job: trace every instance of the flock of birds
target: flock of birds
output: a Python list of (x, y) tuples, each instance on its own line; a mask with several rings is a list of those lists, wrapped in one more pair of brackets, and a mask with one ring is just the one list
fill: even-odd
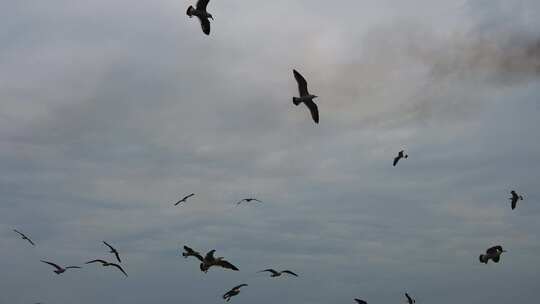
[[(212, 267), (218, 267), (234, 271), (239, 271), (238, 267), (221, 257), (214, 257), (215, 249), (211, 250), (204, 255), (193, 249), (187, 246), (183, 246), (182, 256), (187, 259), (189, 257), (194, 257), (200, 262), (199, 268), (204, 274)], [(309, 109), (312, 118), (315, 123), (319, 124), (319, 111), (317, 106), (313, 100), (318, 96), (309, 93), (306, 79), (296, 70), (293, 70), (294, 77), (298, 85), (299, 97), (293, 97), (293, 104), (297, 106), (302, 103)], [(189, 6), (186, 13), (190, 18), (194, 16), (199, 19), (204, 34), (210, 35), (210, 19), (214, 20), (212, 15), (206, 11), (209, 0), (199, 0), (195, 7)], [(108, 247), (118, 263), (108, 261), (101, 259), (96, 259), (88, 261), (84, 264), (92, 264), (96, 263), (100, 264), (104, 267), (112, 267), (120, 271), (125, 277), (129, 277), (127, 273), (121, 265), (122, 262), (118, 251), (111, 245), (103, 240), (103, 244)], [(487, 264), (489, 260), (498, 263), (502, 253), (506, 252), (500, 245), (496, 245), (487, 249), (485, 253), (480, 255), (478, 260), (482, 263)], [(59, 275), (70, 269), (81, 269), (81, 266), (61, 266), (55, 263), (49, 261), (41, 260), (41, 262), (48, 264), (54, 268), (53, 272)], [(270, 268), (259, 271), (269, 273), (271, 278), (279, 277), (285, 274), (291, 276), (298, 277), (298, 274), (290, 270), (282, 270), (280, 271)], [(240, 289), (249, 285), (244, 283), (234, 287), (221, 296), (227, 303), (231, 298), (240, 294)], [(525, 198), (512, 189), (510, 200), (512, 211), (516, 208), (517, 202)], [(400, 150), (393, 160), (393, 166), (395, 167), (401, 159), (407, 159), (408, 157), (404, 150)], [(12, 230), (19, 235), (22, 239), (27, 241), (33, 246), (37, 246), (27, 235), (15, 229)], [(174, 206), (185, 204), (187, 200), (195, 196), (195, 192), (183, 197), (176, 202)], [(237, 206), (243, 203), (257, 202), (261, 203), (263, 202), (255, 198), (249, 197), (241, 200), (236, 203)], [(406, 293), (404, 295), (408, 304), (416, 303), (416, 300)], [(359, 304), (367, 304), (367, 302), (361, 299), (355, 298), (354, 301)]]

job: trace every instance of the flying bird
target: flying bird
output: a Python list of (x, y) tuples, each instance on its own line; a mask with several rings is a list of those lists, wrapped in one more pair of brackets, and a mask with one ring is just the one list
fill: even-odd
[(234, 287), (229, 291), (223, 295), (223, 299), (224, 299), (228, 302), (234, 296), (238, 295), (240, 292), (240, 288), (246, 286), (248, 286), (248, 284), (242, 284)]
[(363, 300), (355, 298), (354, 300), (355, 300), (357, 304), (367, 304), (367, 302)]
[(395, 157), (393, 162), (393, 166), (396, 166), (399, 160), (403, 158), (407, 159), (408, 157), (408, 155), (403, 153), (405, 152), (402, 150), (398, 152), (398, 156)]
[(481, 254), (479, 257), (480, 262), (486, 264), (487, 264), (490, 259), (494, 262), (497, 263), (499, 262), (501, 254), (507, 250), (503, 250), (502, 246), (498, 245), (490, 248), (486, 250), (486, 254)]
[(23, 240), (27, 240), (32, 246), (35, 246), (35, 244), (29, 237), (15, 229), (13, 229), (13, 231), (20, 235)]
[(522, 195), (519, 195), (515, 192), (517, 191), (512, 190), (511, 193), (512, 197), (508, 199), (512, 200), (511, 201), (511, 208), (513, 211), (516, 207), (518, 201), (524, 199)]
[(42, 260), (40, 261), (47, 264), (48, 264), (56, 268), (57, 269), (53, 271), (57, 274), (65, 273), (64, 272), (68, 269), (79, 269), (82, 267), (76, 266), (69, 266), (64, 268), (54, 263)]
[(273, 269), (265, 269), (258, 272), (269, 272), (271, 275), (271, 277), (278, 277), (282, 275), (284, 273), (292, 275), (297, 277), (299, 276), (295, 273), (289, 270), (277, 271)]
[(100, 259), (96, 259), (85, 263), (86, 264), (96, 263), (100, 263), (105, 267), (110, 266), (115, 267), (123, 273), (126, 277), (128, 276), (127, 274), (121, 266), (117, 264), (108, 262)]
[(408, 293), (405, 293), (405, 296), (407, 299), (408, 304), (411, 304), (416, 303), (416, 300), (411, 297)]
[(185, 252), (182, 253), (182, 256), (184, 256), (184, 258), (189, 258), (187, 257), (191, 256), (195, 257), (202, 262), (204, 261), (204, 259), (200, 253), (187, 246), (183, 246)]
[(293, 97), (293, 104), (297, 106), (301, 103), (303, 103), (307, 106), (311, 113), (313, 119), (315, 123), (319, 124), (319, 113), (317, 105), (314, 103), (313, 99), (317, 98), (318, 96), (310, 94), (307, 87), (307, 82), (301, 74), (295, 70), (293, 70), (293, 73), (298, 85), (299, 93), (300, 97)]
[(244, 199), (243, 199), (237, 202), (237, 205), (239, 205), (243, 202), (248, 202), (255, 201), (261, 203), (263, 202), (255, 198), (246, 198)]
[(113, 253), (116, 257), (116, 258), (120, 264), (121, 262), (121, 261), (118, 251), (113, 247), (105, 241), (103, 241), (104, 244), (109, 247), (110, 250), (109, 253)]
[(199, 20), (201, 24), (202, 30), (206, 35), (210, 35), (210, 23), (209, 19), (210, 19), (214, 20), (212, 14), (208, 13), (206, 9), (209, 2), (209, 0), (198, 0), (196, 6), (196, 8), (190, 5), (187, 10), (187, 15), (191, 18), (195, 15)]
[(195, 194), (193, 193), (190, 194), (184, 197), (174, 204), (176, 206), (181, 203), (185, 203), (187, 199), (193, 196), (195, 196)]
[(206, 273), (209, 269), (210, 267), (215, 266), (221, 267), (226, 269), (230, 269), (236, 271), (240, 270), (235, 266), (227, 261), (222, 257), (214, 257), (215, 250), (210, 250), (203, 259), (201, 264), (200, 265), (200, 270)]

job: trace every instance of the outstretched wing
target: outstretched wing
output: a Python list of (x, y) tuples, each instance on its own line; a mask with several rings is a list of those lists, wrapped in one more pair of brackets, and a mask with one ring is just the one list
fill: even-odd
[(113, 266), (120, 270), (127, 278), (128, 275), (127, 274), (121, 266), (117, 264), (113, 263), (111, 263), (110, 266)]
[(307, 100), (309, 101), (304, 101), (304, 104), (307, 106), (311, 113), (311, 115), (315, 123), (319, 123), (319, 113), (317, 105), (311, 100)]
[(240, 270), (235, 266), (229, 262), (225, 260), (220, 260), (216, 262), (216, 265), (224, 268), (229, 269), (236, 271)]
[(272, 269), (264, 269), (266, 270), (262, 270), (258, 272), (269, 272), (275, 275), (279, 274), (278, 273), (276, 270)]
[(215, 259), (214, 256), (214, 254), (216, 250), (214, 249), (210, 251), (206, 254), (206, 255), (204, 259), (205, 260), (206, 260), (210, 261)]
[(198, 16), (199, 22), (200, 20), (202, 30), (204, 34), (209, 35), (210, 33), (210, 22), (208, 18), (204, 17), (202, 17)]
[(414, 303), (414, 300), (407, 294), (409, 293), (405, 293), (405, 295), (407, 299), (410, 304)]
[(209, 0), (199, 0), (196, 5), (196, 9), (199, 10), (206, 11), (206, 8), (209, 2)]
[(92, 260), (85, 263), (85, 264), (98, 263), (98, 262), (102, 264), (107, 264), (107, 262), (103, 260), (99, 259), (95, 259), (97, 260)]
[(359, 304), (367, 304), (367, 302), (363, 300), (355, 298), (354, 300)]
[(248, 284), (241, 284), (237, 286), (236, 285), (233, 289), (232, 287), (232, 290), (235, 290), (245, 286), (248, 286)]
[(401, 157), (400, 156), (396, 156), (398, 157), (395, 157), (393, 162), (393, 166), (396, 166)]
[(511, 209), (514, 210), (516, 208), (518, 199), (514, 197), (512, 197), (511, 200)]
[(63, 268), (54, 263), (42, 260), (39, 260), (42, 262), (50, 265), (56, 268), (56, 269), (61, 271), (62, 269), (63, 271)]
[(203, 262), (203, 258), (201, 254), (200, 256), (200, 253), (187, 246), (184, 246), (185, 253), (183, 253), (183, 256), (187, 257), (189, 256), (193, 256), (200, 260), (202, 262)]
[(285, 270), (281, 272), (284, 273), (286, 273), (297, 277), (299, 276), (295, 273), (289, 270)]
[(298, 88), (300, 96), (305, 96), (309, 95), (307, 86), (307, 82), (305, 79), (298, 71), (294, 70), (293, 69), (293, 73), (298, 85)]
[(80, 269), (83, 267), (77, 266), (69, 266), (64, 269)]
[(247, 200), (245, 199), (243, 199), (239, 201), (235, 204), (238, 205), (239, 205), (243, 202)]
[(25, 237), (25, 235), (17, 230), (15, 229), (12, 230), (21, 236), (21, 237)]

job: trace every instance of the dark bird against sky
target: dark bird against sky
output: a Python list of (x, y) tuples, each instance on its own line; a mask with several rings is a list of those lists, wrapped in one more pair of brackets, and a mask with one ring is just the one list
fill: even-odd
[(176, 206), (180, 204), (181, 203), (187, 202), (186, 201), (187, 199), (195, 195), (196, 194), (192, 193), (184, 197), (174, 204)]
[(223, 295), (223, 299), (224, 299), (228, 302), (234, 296), (238, 295), (240, 292), (240, 288), (246, 286), (248, 286), (248, 284), (242, 284), (234, 287), (229, 291)]
[(195, 15), (199, 20), (201, 24), (202, 30), (206, 35), (210, 35), (210, 23), (209, 19), (210, 19), (214, 20), (212, 14), (208, 13), (206, 9), (209, 2), (209, 0), (198, 0), (197, 5), (196, 3), (196, 8), (190, 5), (187, 10), (187, 15), (191, 18)]
[(524, 199), (522, 195), (518, 195), (515, 190), (512, 190), (511, 193), (512, 197), (508, 199), (512, 200), (511, 201), (511, 208), (513, 211), (516, 207), (519, 200), (523, 200)]
[(207, 253), (202, 262), (200, 265), (200, 270), (204, 272), (207, 272), (210, 267), (215, 266), (221, 267), (227, 269), (238, 271), (239, 269), (235, 266), (229, 262), (223, 259), (225, 258), (221, 257), (214, 257), (215, 250), (211, 250), (211, 251)]
[(293, 69), (293, 73), (298, 85), (298, 88), (300, 97), (293, 97), (293, 102), (297, 107), (300, 103), (304, 103), (308, 108), (315, 123), (319, 123), (319, 113), (317, 105), (314, 103), (313, 99), (317, 98), (318, 96), (310, 94), (308, 91), (307, 82), (303, 76), (297, 71)]
[(299, 276), (295, 273), (289, 270), (277, 271), (273, 269), (265, 269), (258, 272), (269, 272), (271, 275), (271, 277), (278, 277), (282, 275), (284, 273), (292, 275), (297, 277)]
[(121, 266), (117, 264), (108, 262), (104, 260), (98, 259), (84, 263), (87, 264), (96, 263), (100, 263), (105, 267), (110, 266), (115, 267), (123, 273), (126, 277), (128, 276), (127, 274)]
[(355, 300), (357, 304), (367, 304), (367, 302), (363, 300), (357, 298), (353, 299)]
[(24, 234), (15, 229), (13, 229), (13, 231), (19, 234), (23, 240), (27, 240), (32, 246), (35, 246), (34, 242), (27, 236)]
[(487, 264), (490, 259), (494, 262), (497, 263), (499, 262), (501, 254), (506, 251), (499, 245), (490, 248), (486, 250), (486, 253), (479, 256), (479, 259), (481, 263)]
[(57, 269), (53, 271), (57, 274), (65, 273), (64, 272), (68, 269), (79, 269), (82, 267), (76, 266), (71, 266), (65, 267), (65, 268), (58, 265), (54, 263), (42, 260), (40, 261), (47, 264), (48, 264), (56, 268)]
[(109, 253), (113, 253), (116, 257), (116, 258), (120, 264), (121, 262), (121, 261), (118, 251), (113, 247), (105, 241), (103, 241), (104, 244), (109, 247), (110, 250)]
[(408, 157), (408, 155), (406, 154), (404, 154), (404, 150), (400, 150), (402, 151), (399, 151), (397, 156), (394, 158), (393, 162), (393, 166), (396, 166), (400, 159), (404, 158), (407, 159)]
[(408, 293), (405, 293), (405, 297), (407, 298), (407, 303), (410, 304), (416, 303), (416, 300), (411, 297)]
[(246, 198), (244, 199), (243, 199), (237, 202), (237, 205), (239, 205), (244, 202), (250, 202), (255, 201), (261, 203), (263, 202), (255, 198)]

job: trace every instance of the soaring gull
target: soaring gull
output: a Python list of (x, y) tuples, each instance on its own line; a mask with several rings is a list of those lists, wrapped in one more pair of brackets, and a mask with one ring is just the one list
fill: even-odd
[(187, 15), (191, 18), (195, 15), (199, 20), (201, 24), (202, 30), (206, 35), (210, 35), (210, 23), (209, 19), (210, 19), (214, 20), (212, 15), (211, 14), (207, 12), (206, 8), (209, 2), (209, 0), (198, 0), (197, 5), (196, 3), (196, 8), (190, 5), (187, 10)]
[(293, 70), (294, 76), (298, 84), (299, 93), (300, 97), (293, 97), (293, 102), (297, 107), (300, 103), (304, 103), (307, 106), (311, 113), (313, 119), (315, 123), (319, 123), (319, 113), (317, 105), (314, 103), (313, 99), (318, 97), (318, 96), (310, 94), (307, 87), (307, 82), (303, 76), (297, 71)]

